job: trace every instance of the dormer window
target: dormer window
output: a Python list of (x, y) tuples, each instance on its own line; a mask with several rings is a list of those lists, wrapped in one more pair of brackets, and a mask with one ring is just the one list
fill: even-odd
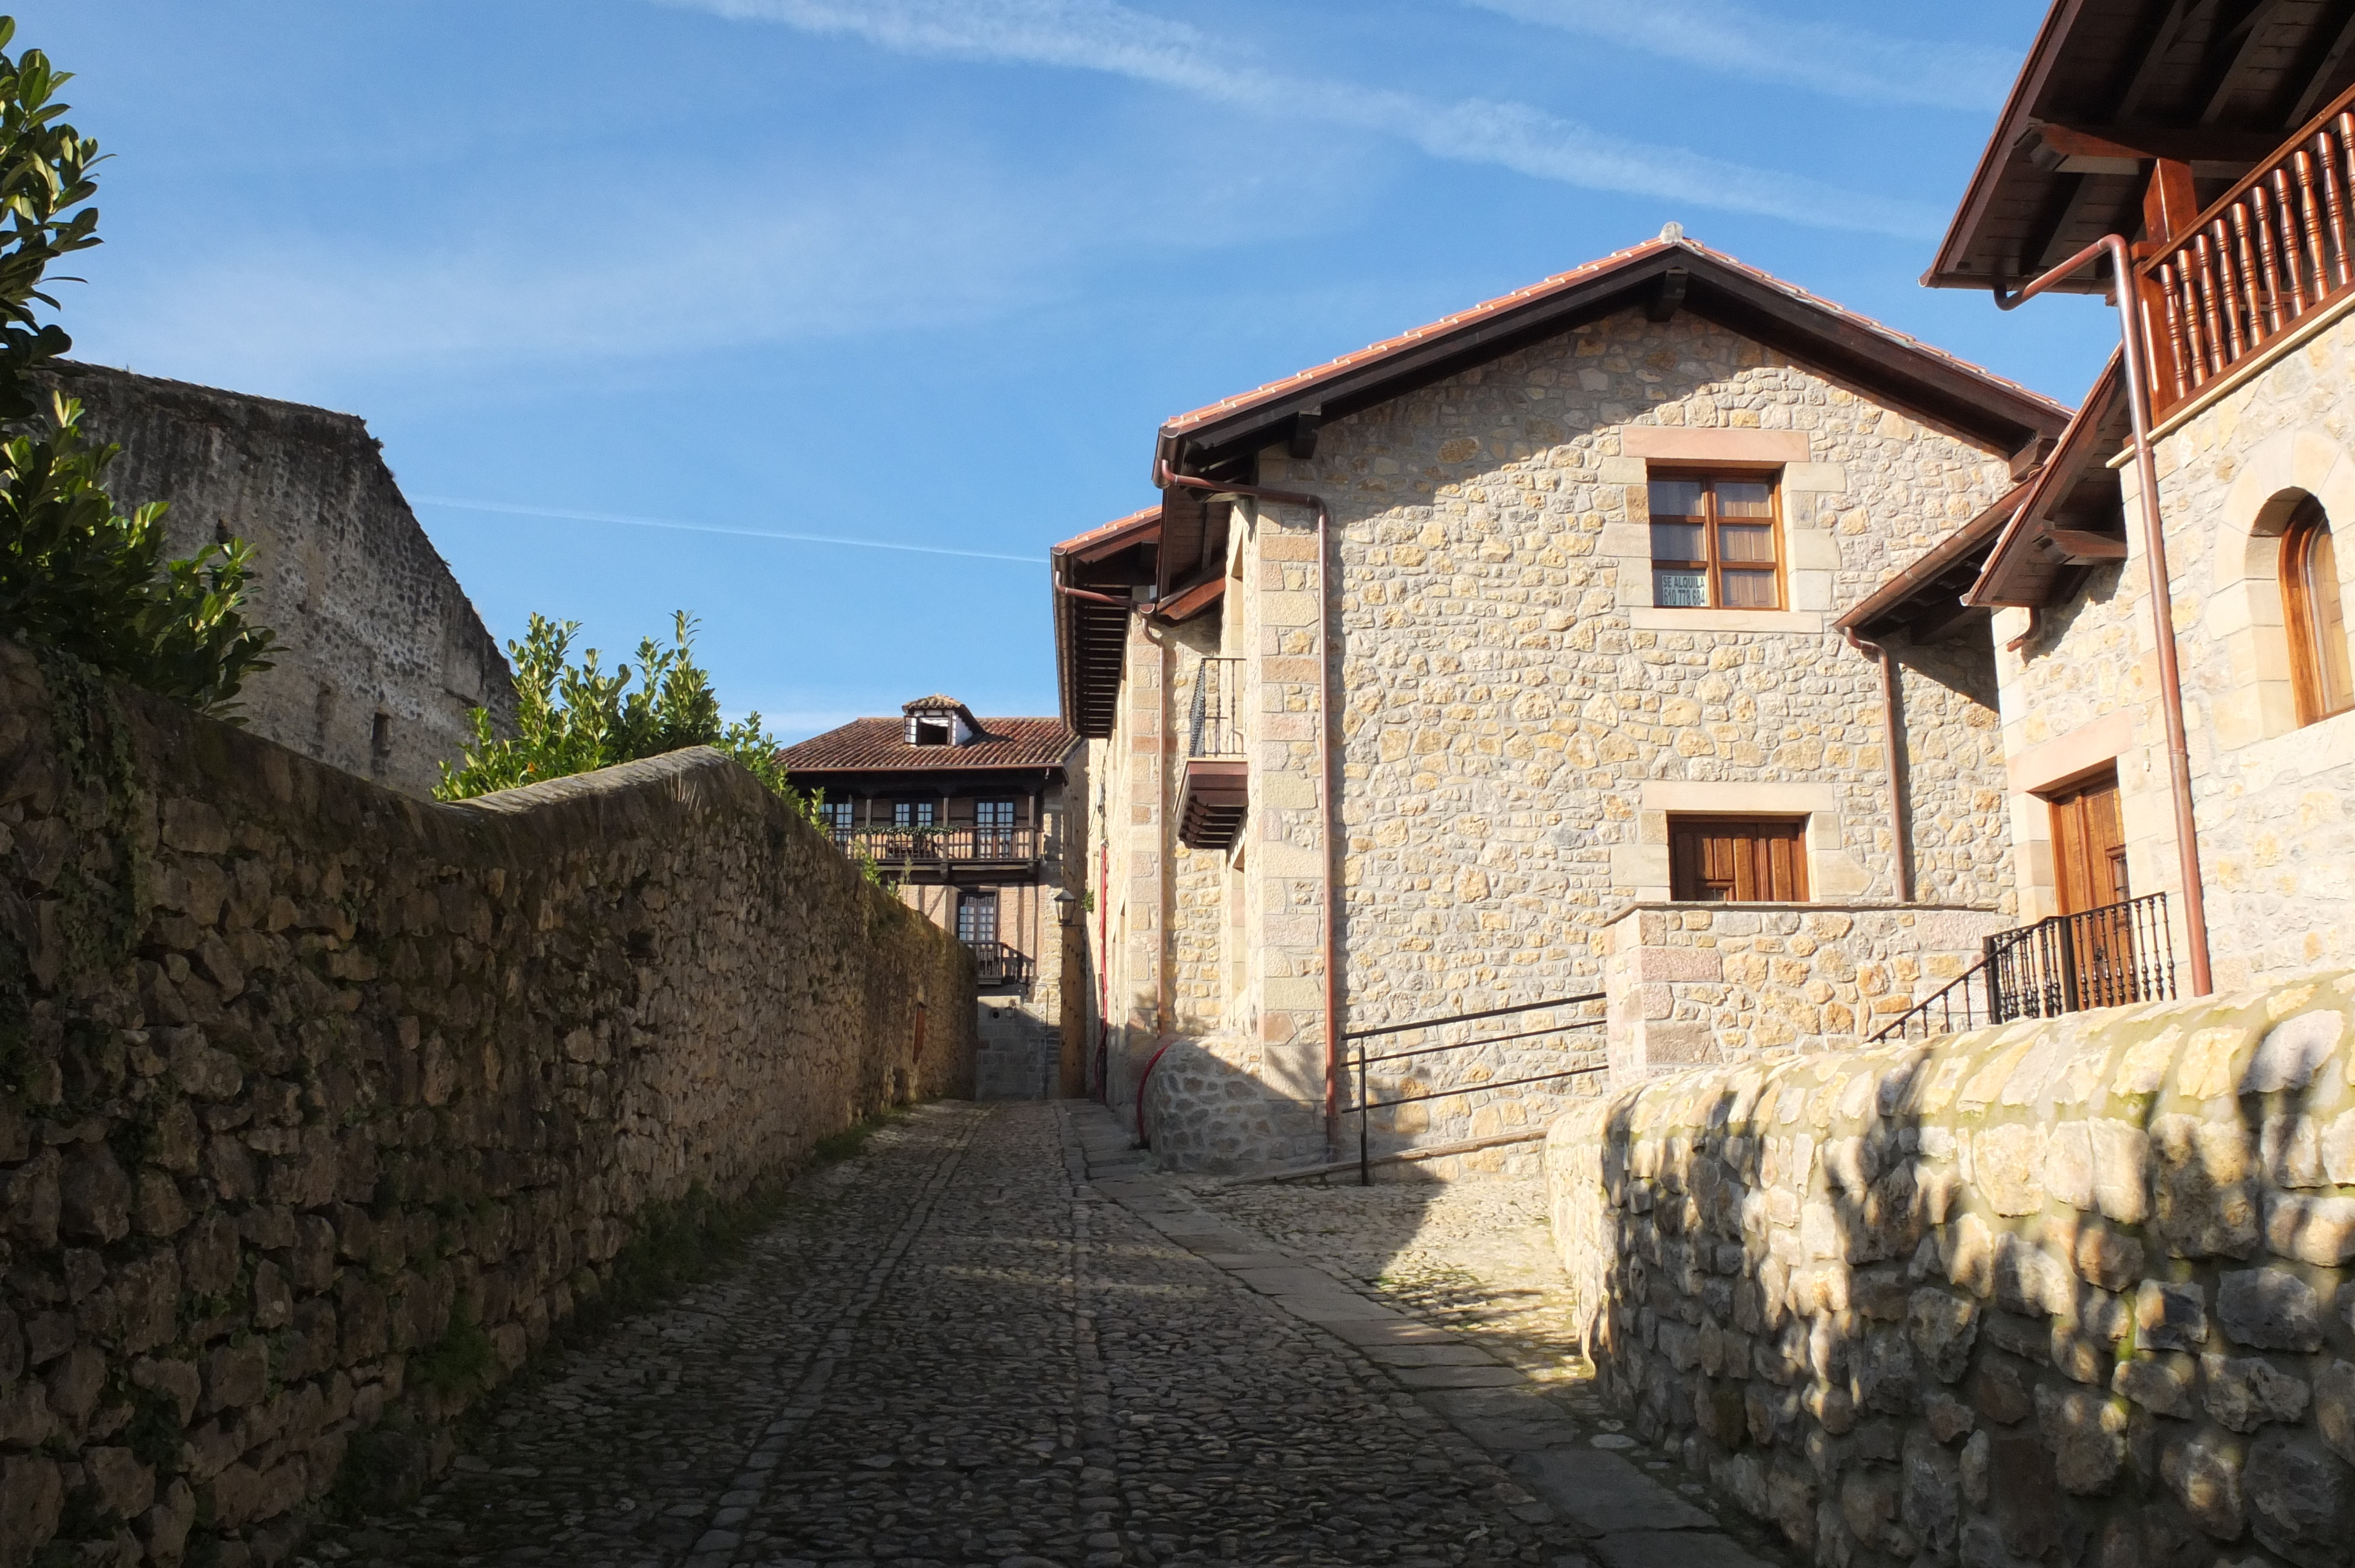
[(961, 702), (946, 695), (933, 695), (903, 705), (906, 744), (914, 747), (964, 747), (981, 736), (980, 726)]

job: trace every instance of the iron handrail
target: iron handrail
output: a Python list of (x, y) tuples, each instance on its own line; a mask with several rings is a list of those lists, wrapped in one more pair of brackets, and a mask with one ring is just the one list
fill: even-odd
[[(1606, 1019), (1589, 1020), (1370, 1057), (1360, 1044), (1356, 1051), (1358, 1139), (1360, 1185), (1370, 1185), (1369, 1112), (1489, 1090), (1504, 1089), (1587, 1075), (1607, 1070), (1607, 1065), (1591, 1065), (1504, 1081), (1487, 1081), (1376, 1102), (1369, 1099), (1368, 1068), (1373, 1065), (1602, 1027)], [(1344, 1033), (1342, 1040), (1358, 1042), (1402, 1033), (1604, 1001), (1604, 991), (1543, 1001), (1497, 1008)]]
[(1981, 961), (1870, 1036), (1874, 1044), (1906, 1036), (1918, 1024), (1928, 1038), (1934, 1014), (1943, 1033), (2027, 1018), (2046, 1018), (2094, 1008), (2169, 999), (2176, 994), (2176, 964), (2166, 893), (2158, 893), (2069, 915), (2056, 916), (1984, 938)]
[(1243, 754), (1241, 705), (1243, 661), (1239, 658), (1205, 658), (1197, 670), (1190, 710), (1188, 757), (1191, 758), (1229, 758)]
[(1605, 1000), (1606, 992), (1596, 992), (1575, 996), (1416, 1021), (1370, 1029), (1347, 1032), (1341, 1036), (1345, 1041), (1371, 1038), (1419, 1029), (1475, 1021), (1517, 1013)]

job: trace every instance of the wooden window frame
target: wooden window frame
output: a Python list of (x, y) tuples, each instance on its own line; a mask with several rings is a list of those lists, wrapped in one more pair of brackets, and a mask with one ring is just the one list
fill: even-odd
[[(911, 798), (904, 798), (892, 800), (892, 827), (900, 829), (943, 827), (940, 802), (937, 797)], [(921, 815), (923, 821), (915, 820)]]
[[(969, 945), (975, 942), (1002, 943), (1001, 924), (1004, 912), (1001, 897), (1002, 888), (966, 888), (958, 890), (952, 916), (957, 939)], [(965, 934), (967, 908), (977, 910), (988, 908), (989, 935), (967, 938)]]
[[(1657, 535), (1648, 535), (1649, 526), (1660, 521), (1649, 507), (1649, 486), (1656, 482), (1699, 482), (1704, 486), (1702, 515), (1675, 514), (1670, 521), (1700, 524), (1706, 559), (1695, 560), (1664, 557), (1649, 553), (1653, 608), (1665, 609), (1775, 612), (1788, 608), (1786, 553), (1784, 549), (1783, 466), (1751, 468), (1723, 464), (1716, 467), (1662, 466), (1646, 469), (1647, 552), (1657, 552)], [(1764, 520), (1774, 552), (1771, 574), (1774, 586), (1773, 604), (1731, 606), (1724, 602), (1722, 577), (1726, 565), (1720, 548), (1719, 529), (1723, 526), (1756, 526), (1760, 518), (1725, 519), (1718, 515), (1715, 487), (1720, 482), (1764, 484), (1769, 492), (1770, 518)], [(1659, 603), (1658, 574), (1663, 570), (1702, 573), (1709, 603), (1704, 606), (1669, 605)], [(1764, 576), (1761, 562), (1735, 563), (1735, 570)]]
[(828, 828), (837, 831), (848, 831), (856, 826), (857, 807), (854, 800), (822, 800), (818, 808), (822, 818)]
[[(1670, 864), (1670, 895), (1673, 902), (1736, 904), (1744, 903), (1805, 904), (1812, 902), (1807, 843), (1809, 819), (1805, 813), (1678, 813), (1668, 816)], [(1791, 842), (1790, 880), (1786, 896), (1775, 896), (1770, 871), (1767, 894), (1744, 899), (1736, 893), (1721, 899), (1701, 896), (1700, 868), (1685, 865), (1679, 832), (1710, 828), (1775, 828), (1774, 837)]]
[[(2318, 501), (2309, 496), (2299, 504), (2283, 533), (2279, 573), (2290, 651), (2293, 683), (2299, 726), (2308, 726), (2355, 708), (2355, 679), (2350, 679), (2343, 601), (2335, 568), (2336, 542), (2328, 516)], [(2330, 546), (2334, 568), (2324, 582), (2316, 580), (2317, 544), (2326, 540)], [(2326, 640), (2336, 638), (2338, 646), (2335, 670)], [(2328, 606), (2317, 604), (2318, 595), (2328, 595)], [(2339, 690), (2331, 690), (2335, 676)]]

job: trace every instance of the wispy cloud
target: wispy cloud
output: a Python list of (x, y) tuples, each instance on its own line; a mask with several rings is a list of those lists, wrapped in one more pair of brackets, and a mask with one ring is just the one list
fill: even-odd
[(758, 529), (442, 496), (420, 495), (408, 498), (416, 506), (554, 520), (574, 521), (778, 541), (1044, 566), (1045, 557), (856, 537)]
[(1118, 75), (1271, 116), (1304, 118), (1396, 136), (1445, 160), (1490, 164), (1581, 187), (1657, 197), (1691, 206), (1765, 215), (1815, 227), (1917, 236), (1934, 231), (1939, 215), (1923, 204), (1845, 190), (1805, 178), (1612, 135), (1523, 103), (1471, 99), (1446, 103), (1404, 92), (1285, 73), (1232, 60), (1232, 52), (1194, 27), (1106, 0), (657, 0), (662, 4), (742, 21), (779, 24), (810, 33), (856, 37), (887, 49), (932, 57), (1043, 66)]
[(2000, 104), (2019, 61), (2016, 54), (1983, 46), (1917, 40), (1776, 15), (1728, 0), (1464, 0), (1468, 4), (1522, 21), (1611, 42), (1690, 64), (1714, 73), (1784, 84), (1848, 100), (1981, 111)]

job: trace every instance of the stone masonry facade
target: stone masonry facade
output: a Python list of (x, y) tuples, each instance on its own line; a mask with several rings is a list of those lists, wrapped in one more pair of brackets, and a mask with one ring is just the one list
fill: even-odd
[(240, 731), (0, 643), (0, 1566), (23, 1568), (59, 1538), (115, 1563), (276, 1561), (341, 1474), (362, 1492), (449, 1457), (423, 1437), (517, 1368), (577, 1302), (594, 1296), (650, 1211), (703, 1194), (724, 1202), (791, 1169), (823, 1138), (892, 1104), (972, 1090), (974, 970), (964, 948), (863, 879), (834, 846), (722, 755), (702, 748), (448, 807), (418, 802)]
[[(2159, 429), (2155, 444), (2211, 944), (2219, 985), (2234, 986), (2355, 960), (2355, 829), (2345, 810), (2355, 785), (2355, 713), (2299, 726), (2293, 696), (2279, 570), (2280, 529), (2296, 495), (2317, 497), (2342, 535), (2355, 522), (2355, 323), (2341, 313)], [(2134, 891), (2180, 894), (2146, 557), (2134, 526), (2126, 562), (2097, 568), (2063, 606), (2044, 611), (2032, 630), (2027, 610), (1998, 611), (1995, 626), (2020, 884), (2029, 914), (2054, 911), (2050, 814), (2037, 790), (2094, 765), (2115, 759)], [(2355, 549), (2339, 549), (2342, 604), (2355, 604)], [(2127, 518), (2139, 518), (2136, 471), (2119, 466)]]
[(1700, 1069), (1657, 1081), (1566, 1116), (1551, 1128), (1546, 1159), (1554, 1226), (1592, 1359), (1636, 1431), (1779, 1530), (1804, 1559), (1835, 1568), (2064, 1563), (2339, 1567), (2355, 1522), (2355, 977), (2339, 971), (2263, 991), (2083, 1013), (1918, 1044)]
[[(1258, 483), (1325, 495), (1330, 505), (1344, 846), (1344, 987), (1350, 1028), (1602, 991), (1625, 912), (1669, 901), (1668, 822), (1676, 812), (1804, 814), (1811, 897), (1852, 914), (1817, 967), (1905, 976), (1882, 996), (1911, 1001), (1965, 948), (1911, 955), (1899, 920), (1880, 670), (1833, 631), (1834, 617), (2010, 486), (2009, 460), (1898, 412), (1689, 312), (1660, 323), (1631, 310), (1322, 427), (1314, 460), (1263, 452)], [(1316, 556), (1305, 512), (1241, 502), (1234, 510), (1223, 614), (1212, 630), (1143, 624), (1132, 630), (1120, 727), (1103, 753), (1110, 907), (1099, 932), (1112, 984), (1107, 1072), (1114, 1103), (1132, 1102), (1144, 1063), (1168, 1045), (1148, 1096), (1146, 1124), (1167, 1128), (1174, 1159), (1228, 1167), (1316, 1158), (1323, 1151), (1322, 832), (1317, 778)], [(1994, 672), (1967, 656), (1900, 647), (1916, 899), (1991, 930), (2015, 914)], [(1773, 611), (1658, 609), (1652, 602), (1646, 479), (1652, 468), (1718, 458), (1772, 465), (1779, 475), (1785, 609)], [(1188, 705), (1200, 660), (1240, 660), (1251, 772), (1244, 839), (1231, 854), (1202, 854), (1176, 843)], [(1592, 1080), (1429, 1104), (1387, 1130), (1391, 1143), (1461, 1141), (1543, 1121)], [(1601, 1063), (1601, 1040), (1575, 1034), (1513, 1051), (1423, 1060), (1374, 1097)], [(1734, 1051), (1833, 1038), (1839, 1007), (1858, 1027), (1877, 1004), (1806, 997), (1813, 974), (1774, 1008), (1811, 1025), (1725, 1041)]]

